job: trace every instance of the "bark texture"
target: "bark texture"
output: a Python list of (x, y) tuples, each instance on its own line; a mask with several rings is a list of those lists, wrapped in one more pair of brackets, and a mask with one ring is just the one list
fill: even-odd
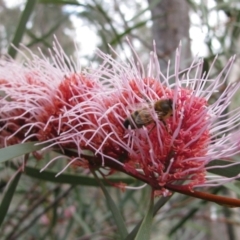
[(191, 58), (190, 42), (189, 33), (190, 22), (189, 17), (189, 8), (188, 4), (186, 0), (181, 1), (175, 0), (161, 0), (155, 7), (151, 7), (155, 0), (148, 0), (151, 10), (153, 22), (152, 30), (153, 32), (153, 38), (156, 42), (156, 46), (161, 67), (163, 72), (167, 65), (169, 59), (174, 60), (175, 51), (181, 41), (182, 45), (182, 49), (181, 56), (182, 56), (181, 67), (187, 66), (187, 60)]

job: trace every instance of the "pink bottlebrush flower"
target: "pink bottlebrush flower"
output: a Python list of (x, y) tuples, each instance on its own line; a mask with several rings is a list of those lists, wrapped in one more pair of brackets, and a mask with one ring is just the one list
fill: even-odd
[[(0, 146), (7, 146), (28, 141), (40, 141), (40, 143), (48, 143), (48, 148), (53, 147), (58, 148), (64, 152), (65, 149), (77, 149), (78, 155), (72, 152), (67, 156), (71, 160), (69, 165), (73, 163), (78, 166), (89, 168), (89, 160), (85, 159), (86, 151), (92, 151), (100, 160), (101, 164), (103, 160), (102, 156), (105, 151), (109, 159), (118, 162), (115, 158), (123, 153), (123, 148), (119, 149), (119, 143), (113, 142), (111, 137), (110, 141), (106, 141), (106, 131), (113, 131), (112, 126), (108, 126), (102, 131), (102, 124), (99, 124), (99, 120), (107, 111), (111, 107), (112, 103), (105, 99), (113, 90), (107, 81), (99, 81), (99, 71), (102, 71), (100, 66), (97, 70), (91, 69), (83, 71), (79, 68), (79, 72), (74, 71), (79, 67), (70, 63), (69, 58), (64, 54), (61, 48), (57, 44), (52, 55), (52, 59), (47, 60), (44, 56), (40, 57), (33, 55), (27, 61), (24, 65), (11, 61), (1, 60), (0, 71), (0, 86), (1, 90), (0, 113)], [(94, 151), (101, 148), (101, 155)], [(122, 138), (115, 134), (117, 141)], [(121, 129), (122, 135), (126, 132)], [(88, 153), (86, 157), (90, 157)], [(61, 156), (53, 160), (59, 159)]]
[[(211, 180), (206, 173), (208, 163), (216, 159), (226, 159), (239, 152), (238, 142), (232, 141), (231, 131), (238, 128), (239, 109), (225, 113), (233, 94), (239, 89), (240, 83), (227, 85), (214, 103), (209, 103), (210, 98), (226, 85), (228, 75), (234, 59), (230, 59), (221, 73), (211, 79), (209, 73), (202, 76), (202, 60), (195, 60), (187, 70), (179, 71), (180, 54), (177, 50), (174, 75), (169, 75), (169, 68), (165, 76), (161, 71), (155, 53), (151, 53), (147, 75), (139, 59), (136, 65), (132, 60), (128, 63), (120, 62), (101, 52), (99, 54), (104, 63), (95, 70), (75, 72), (76, 67), (72, 65), (63, 52), (55, 47), (52, 64), (44, 58), (33, 56), (26, 66), (11, 62), (2, 62), (0, 68), (0, 86), (5, 95), (1, 97), (0, 108), (0, 145), (5, 146), (18, 142), (33, 141), (37, 140), (43, 143), (49, 143), (49, 147), (57, 147), (64, 151), (68, 149), (77, 149), (77, 154), (69, 153), (69, 165), (73, 164), (87, 168), (92, 167), (108, 167), (110, 175), (116, 170), (121, 171), (142, 180), (161, 191), (161, 194), (166, 194), (165, 187), (174, 185), (189, 189), (200, 186), (218, 185), (230, 179), (221, 177)], [(170, 105), (170, 109), (161, 110), (163, 102)], [(68, 60), (68, 67), (64, 61)]]
[[(19, 64), (13, 61), (1, 61), (0, 70), (0, 87), (1, 91), (0, 114), (0, 129), (1, 133), (0, 142), (0, 146), (7, 146), (16, 143), (38, 140), (42, 142), (49, 142), (53, 145), (59, 144), (55, 140), (70, 130), (72, 130), (72, 126), (76, 126), (76, 131), (91, 128), (85, 123), (81, 123), (86, 120), (79, 107), (82, 104), (87, 106), (86, 100), (97, 97), (98, 94), (104, 92), (102, 85), (94, 77), (89, 78), (83, 71), (75, 72), (77, 66), (71, 65), (68, 57), (63, 54), (62, 49), (58, 49), (59, 45), (54, 47), (54, 56), (49, 60), (32, 55), (31, 59), (27, 59), (25, 65)], [(76, 108), (76, 104), (78, 109), (78, 117), (71, 115), (72, 109)], [(61, 148), (66, 147), (70, 148), (77, 146), (61, 142)], [(89, 116), (93, 122), (95, 116)]]
[[(232, 179), (221, 177), (213, 178), (205, 173), (210, 167), (206, 166), (212, 161), (218, 159), (227, 159), (239, 152), (239, 143), (232, 138), (232, 130), (239, 128), (240, 108), (225, 113), (229, 106), (233, 95), (239, 89), (240, 83), (227, 84), (227, 77), (235, 58), (230, 59), (222, 71), (213, 78), (209, 78), (210, 73), (213, 68), (215, 60), (210, 68), (209, 73), (202, 75), (203, 61), (197, 58), (189, 68), (182, 71), (179, 70), (180, 62), (180, 52), (177, 50), (175, 64), (175, 73), (171, 76), (168, 69), (166, 76), (161, 72), (155, 52), (151, 54), (147, 75), (136, 53), (137, 64), (130, 60), (129, 63), (117, 61), (113, 58), (101, 52), (98, 53), (106, 65), (102, 73), (104, 81), (111, 79), (114, 91), (100, 103), (103, 108), (102, 117), (98, 121), (100, 125), (98, 131), (102, 131), (105, 136), (106, 141), (112, 141), (116, 143), (115, 150), (125, 149), (124, 154), (115, 159), (123, 160), (125, 172), (142, 180), (159, 189), (173, 185), (180, 186), (184, 189), (203, 186), (216, 186)], [(161, 110), (156, 111), (156, 104), (159, 101), (172, 100), (172, 115), (161, 121)], [(93, 141), (88, 142), (95, 150), (99, 154), (105, 158), (109, 156), (104, 151), (104, 144), (96, 149)], [(222, 89), (222, 92), (214, 103), (210, 104), (210, 99)], [(222, 166), (215, 166), (214, 168), (222, 168)], [(186, 185), (181, 185), (184, 180)], [(141, 120), (139, 124), (136, 119)]]

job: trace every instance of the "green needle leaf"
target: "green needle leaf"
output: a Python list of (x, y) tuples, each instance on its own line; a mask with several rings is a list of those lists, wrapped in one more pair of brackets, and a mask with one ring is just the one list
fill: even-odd
[[(156, 215), (159, 210), (160, 209), (166, 204), (173, 195), (173, 194), (167, 197), (161, 197), (154, 206), (153, 214), (153, 218)], [(134, 228), (131, 232), (127, 237), (125, 240), (130, 240), (135, 239), (134, 237), (136, 236), (141, 225), (143, 220), (141, 220)]]
[[(26, 29), (27, 24), (30, 17), (34, 9), (34, 7), (37, 2), (37, 0), (27, 0), (25, 8), (18, 23), (18, 25), (12, 42), (15, 47), (18, 47), (20, 42), (21, 42), (23, 36)], [(13, 46), (10, 46), (9, 50), (8, 48), (8, 54), (13, 58), (15, 58), (17, 52), (16, 50)]]
[(237, 176), (240, 172), (240, 170), (239, 165), (229, 166), (227, 165), (231, 164), (231, 162), (224, 160), (213, 160), (215, 161), (211, 161), (207, 166), (207, 167), (214, 166), (223, 166), (223, 168), (216, 168), (210, 169), (207, 171), (215, 174), (227, 177), (233, 177)]
[(151, 194), (149, 194), (150, 196), (148, 209), (147, 213), (144, 218), (142, 222), (138, 232), (136, 236), (135, 240), (143, 240), (150, 239), (151, 232), (151, 228), (153, 219), (154, 207), (154, 192), (151, 188)]
[(25, 154), (36, 151), (41, 149), (46, 146), (42, 144), (40, 145), (34, 145), (38, 142), (30, 142), (26, 143), (14, 145), (0, 149), (0, 163), (2, 163), (13, 158), (24, 155)]
[(96, 173), (93, 170), (92, 172), (94, 176), (98, 182), (106, 198), (109, 208), (112, 213), (116, 224), (120, 235), (122, 240), (126, 238), (128, 234), (127, 229), (125, 225), (124, 221), (121, 214), (119, 210), (115, 204), (113, 200), (108, 192), (106, 188), (102, 182), (98, 177)]
[(14, 178), (12, 179), (10, 184), (6, 192), (3, 197), (3, 198), (1, 202), (0, 209), (0, 226), (1, 226), (6, 215), (12, 199), (14, 194), (19, 181), (20, 177), (22, 173), (21, 171), (18, 171)]
[[(99, 186), (98, 182), (94, 178), (76, 175), (70, 174), (62, 174), (56, 177), (57, 173), (57, 172), (50, 171), (46, 171), (40, 172), (40, 170), (35, 168), (25, 166), (24, 170), (24, 174), (25, 174), (30, 177), (36, 178), (41, 180), (48, 181), (56, 183), (68, 184), (73, 185), (96, 186), (94, 187)], [(119, 177), (119, 178), (116, 177), (112, 178), (114, 177), (110, 178), (109, 179), (110, 182), (115, 183), (123, 182), (127, 184), (133, 184), (137, 181), (136, 180), (132, 178), (123, 178)], [(17, 168), (13, 166), (12, 166), (11, 167), (15, 169)]]

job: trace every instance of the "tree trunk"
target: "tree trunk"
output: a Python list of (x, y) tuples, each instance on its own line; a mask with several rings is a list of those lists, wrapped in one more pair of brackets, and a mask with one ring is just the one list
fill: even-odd
[(169, 0), (161, 0), (158, 4), (151, 7), (151, 3), (154, 4), (155, 0), (148, 0), (152, 15), (153, 23), (152, 29), (153, 33), (153, 38), (156, 42), (156, 46), (159, 60), (161, 68), (164, 73), (167, 68), (168, 62), (169, 59), (173, 60), (175, 56), (175, 51), (181, 41), (182, 45), (181, 56), (181, 68), (186, 67), (191, 57), (190, 43), (189, 34), (189, 25), (190, 27), (189, 18), (189, 7), (187, 1)]

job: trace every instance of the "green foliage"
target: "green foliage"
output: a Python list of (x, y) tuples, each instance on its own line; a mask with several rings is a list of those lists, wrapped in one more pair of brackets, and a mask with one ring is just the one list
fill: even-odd
[[(19, 46), (19, 44), (21, 41), (25, 32), (27, 23), (33, 11), (35, 5), (37, 1), (38, 0), (28, 0), (24, 10), (22, 13), (21, 18), (19, 22), (19, 24), (16, 30), (14, 37), (12, 41), (12, 44), (17, 47)], [(16, 54), (16, 49), (11, 46), (10, 47), (8, 51), (8, 54), (13, 58), (15, 58)]]

